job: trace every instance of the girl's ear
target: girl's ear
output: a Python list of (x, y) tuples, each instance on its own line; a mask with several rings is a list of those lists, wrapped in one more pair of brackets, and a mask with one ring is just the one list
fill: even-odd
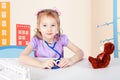
[(57, 34), (60, 32), (57, 30), (56, 33)]
[(57, 28), (57, 32), (55, 33), (59, 34), (60, 32), (60, 28)]
[(37, 29), (39, 29), (39, 25), (37, 23)]
[(37, 26), (37, 30), (40, 30), (40, 26), (38, 24)]

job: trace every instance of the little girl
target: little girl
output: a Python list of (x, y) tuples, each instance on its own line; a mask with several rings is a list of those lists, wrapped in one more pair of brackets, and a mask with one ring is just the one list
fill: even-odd
[[(82, 59), (84, 54), (83, 53), (81, 49), (80, 49), (75, 45), (71, 42), (65, 34), (61, 34), (60, 29), (60, 21), (58, 12), (54, 10), (50, 9), (45, 9), (43, 10), (38, 12), (37, 15), (37, 28), (35, 36), (33, 37), (28, 45), (25, 49), (21, 54), (19, 59), (22, 63), (45, 69), (45, 68), (50, 69), (56, 65), (61, 68), (64, 68), (70, 66), (79, 61)], [(68, 47), (71, 51), (75, 53), (76, 54), (71, 57), (69, 58), (64, 58), (63, 46), (64, 47)], [(29, 56), (29, 55), (32, 51), (33, 49), (34, 51), (34, 56), (38, 58), (50, 58), (48, 59), (47, 59), (43, 61), (38, 60)], [(55, 61), (58, 60), (60, 60), (60, 62), (56, 64)], [(55, 59), (56, 57), (56, 60), (53, 60)]]

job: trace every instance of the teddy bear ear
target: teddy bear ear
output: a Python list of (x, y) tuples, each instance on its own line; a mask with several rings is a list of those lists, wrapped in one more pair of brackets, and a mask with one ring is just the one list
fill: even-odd
[(115, 48), (114, 43), (111, 48), (113, 51)]

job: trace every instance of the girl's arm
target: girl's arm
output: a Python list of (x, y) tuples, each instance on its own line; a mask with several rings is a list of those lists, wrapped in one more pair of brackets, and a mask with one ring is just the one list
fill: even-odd
[(71, 42), (69, 42), (67, 46), (71, 51), (75, 53), (75, 55), (74, 55), (70, 58), (65, 58), (61, 59), (60, 63), (57, 65), (62, 68), (70, 66), (79, 61), (83, 59), (84, 54), (83, 51)]
[(75, 55), (74, 55), (69, 59), (71, 60), (73, 64), (83, 59), (84, 54), (82, 50), (71, 42), (69, 42), (67, 46), (71, 51), (75, 53)]
[(49, 68), (49, 69), (54, 66), (54, 64), (53, 60), (40, 61), (36, 59), (29, 56), (29, 55), (32, 51), (33, 49), (31, 45), (29, 44), (21, 54), (19, 58), (19, 60), (21, 63), (33, 66), (40, 68)]
[(20, 55), (19, 60), (20, 62), (25, 64), (34, 66), (38, 67), (42, 67), (40, 65), (40, 62), (36, 60), (29, 56), (33, 49), (31, 45), (29, 44), (23, 51)]

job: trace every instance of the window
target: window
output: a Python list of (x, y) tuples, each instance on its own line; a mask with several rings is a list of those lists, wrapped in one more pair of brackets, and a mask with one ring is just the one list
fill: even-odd
[(26, 31), (26, 35), (28, 35), (28, 31)]
[(22, 36), (22, 40), (25, 40), (25, 36)]
[(6, 43), (6, 39), (2, 39), (2, 44), (5, 45)]
[(2, 3), (2, 8), (5, 9), (6, 7), (6, 3)]
[(2, 26), (5, 27), (6, 25), (6, 20), (2, 20)]
[(26, 45), (28, 45), (28, 43), (30, 42), (26, 41)]
[(21, 37), (23, 36), (19, 36), (18, 39), (21, 40), (22, 38)]
[(25, 31), (23, 29), (22, 34), (25, 34)]
[(18, 34), (21, 34), (21, 30), (20, 31), (19, 29)]
[(2, 36), (6, 36), (6, 30), (2, 30)]
[(6, 11), (2, 11), (2, 18), (6, 18)]
[(20, 41), (19, 40), (18, 45), (22, 45), (22, 42)]

